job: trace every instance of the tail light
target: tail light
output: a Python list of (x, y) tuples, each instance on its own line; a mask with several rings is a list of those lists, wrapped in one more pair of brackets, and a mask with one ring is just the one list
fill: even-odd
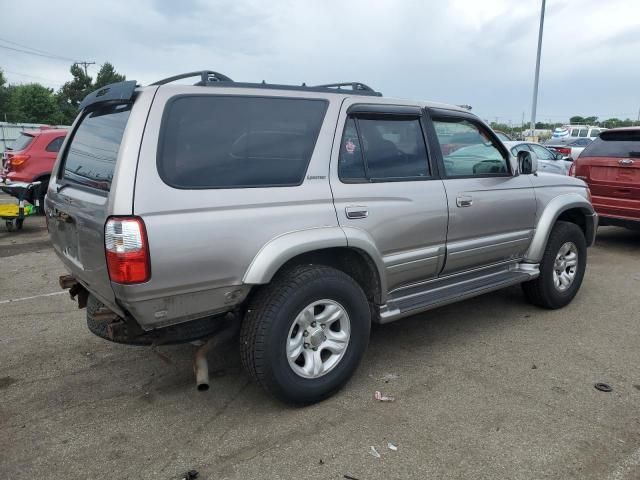
[(570, 176), (571, 176), (575, 177), (576, 169), (576, 164), (577, 163), (573, 162), (570, 167), (568, 174)]
[(123, 284), (134, 284), (148, 281), (150, 277), (150, 263), (148, 243), (144, 222), (139, 217), (110, 217), (105, 224), (105, 249), (109, 276), (111, 281)]
[(557, 152), (562, 154), (566, 156), (570, 156), (571, 154), (571, 148), (569, 147), (556, 147), (555, 149)]
[(20, 166), (31, 157), (28, 155), (20, 154), (16, 154), (14, 155), (10, 155), (8, 158), (8, 162), (11, 167), (15, 168)]

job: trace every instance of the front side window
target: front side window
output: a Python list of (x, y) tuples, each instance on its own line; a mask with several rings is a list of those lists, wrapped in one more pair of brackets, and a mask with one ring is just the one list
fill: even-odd
[(349, 118), (345, 126), (338, 164), (339, 177), (344, 180), (351, 181), (418, 180), (430, 176), (427, 153), (419, 118), (383, 116), (371, 116), (359, 118)]
[[(509, 173), (507, 160), (501, 151), (484, 129), (464, 118), (454, 117), (443, 117), (441, 118), (434, 118), (433, 123), (441, 149), (444, 163), (445, 172), (448, 177), (483, 176), (503, 176)], [(460, 137), (464, 137), (468, 140), (462, 146), (457, 142)]]
[(160, 176), (167, 184), (176, 188), (190, 189), (294, 186), (302, 183), (317, 140), (327, 107), (327, 102), (323, 100), (266, 97), (197, 95), (177, 97), (167, 105), (162, 124), (157, 161)]

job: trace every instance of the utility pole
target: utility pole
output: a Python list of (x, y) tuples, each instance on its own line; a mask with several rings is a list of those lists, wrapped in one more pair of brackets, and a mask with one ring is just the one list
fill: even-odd
[(535, 128), (537, 101), (538, 91), (539, 75), (541, 52), (543, 33), (544, 19), (546, 0), (542, 0), (539, 31), (536, 64), (533, 96), (532, 107), (531, 124), (532, 136), (533, 136)]
[(85, 76), (89, 76), (88, 75), (87, 67), (90, 65), (95, 65), (95, 62), (81, 61), (83, 62), (75, 62), (75, 65), (81, 65), (84, 67), (85, 75)]

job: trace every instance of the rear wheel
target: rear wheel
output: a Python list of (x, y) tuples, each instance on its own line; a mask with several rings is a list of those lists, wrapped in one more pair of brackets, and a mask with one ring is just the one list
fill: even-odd
[(552, 309), (562, 308), (571, 302), (579, 290), (586, 270), (587, 256), (586, 240), (582, 231), (577, 225), (569, 222), (559, 221), (554, 227), (550, 235), (540, 266), (540, 276), (536, 279), (523, 284), (523, 290), (529, 302), (542, 307)]
[(313, 403), (328, 397), (343, 385), (354, 373), (366, 349), (370, 331), (371, 314), (366, 296), (360, 287), (351, 277), (335, 269), (323, 266), (306, 265), (293, 268), (277, 276), (271, 283), (258, 291), (251, 301), (241, 329), (240, 346), (243, 365), (254, 379), (271, 394), (284, 401), (299, 404)]

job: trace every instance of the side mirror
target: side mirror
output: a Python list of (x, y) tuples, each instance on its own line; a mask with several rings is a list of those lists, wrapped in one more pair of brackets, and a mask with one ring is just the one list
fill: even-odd
[(527, 151), (519, 151), (517, 155), (518, 163), (519, 170), (521, 174), (536, 174), (538, 167), (538, 160), (535, 154), (531, 152)]

